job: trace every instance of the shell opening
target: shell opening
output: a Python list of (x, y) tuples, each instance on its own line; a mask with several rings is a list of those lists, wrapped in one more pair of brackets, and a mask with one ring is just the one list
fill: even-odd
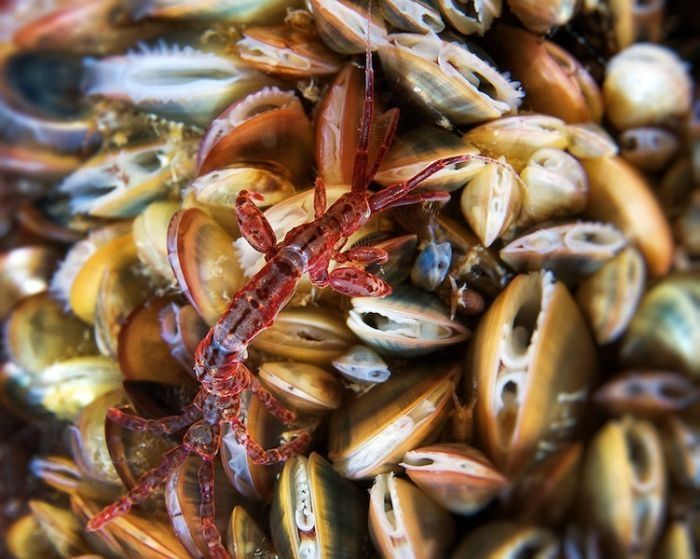
[[(310, 485), (306, 469), (306, 460), (299, 459), (297, 462), (294, 474), (295, 505), (294, 510), (296, 527), (301, 532), (310, 532), (314, 530), (316, 525), (316, 520), (313, 508)], [(302, 546), (300, 544), (300, 553)], [(300, 543), (304, 544), (305, 540)]]
[(250, 61), (262, 63), (273, 66), (277, 66), (290, 67), (301, 70), (309, 70), (312, 66), (310, 61), (296, 53), (291, 48), (281, 49), (273, 47), (261, 41), (247, 37), (237, 42), (237, 45), (241, 56)]
[(507, 445), (516, 428), (522, 398), (526, 391), (534, 349), (538, 343), (540, 325), (544, 319), (554, 287), (553, 277), (549, 272), (540, 274), (536, 287), (515, 314), (511, 323), (504, 326), (500, 349), (500, 365), (494, 393), (493, 409), (498, 418), (501, 444)]
[(377, 514), (380, 523), (386, 532), (396, 544), (406, 539), (405, 530), (401, 516), (401, 512), (396, 505), (399, 501), (396, 487), (396, 483), (392, 474), (382, 474), (377, 476), (374, 484), (370, 492), (370, 498), (372, 502), (372, 506)]
[[(451, 328), (447, 325), (433, 323), (425, 321), (417, 320), (411, 317), (403, 317), (396, 315), (390, 317), (385, 315), (380, 312), (368, 312), (361, 315), (361, 320), (369, 327), (386, 333), (390, 332), (399, 335), (419, 339), (432, 339), (437, 340), (449, 338), (452, 333)], [(351, 311), (351, 314), (358, 314)]]
[(590, 251), (598, 252), (602, 250), (614, 253), (621, 249), (625, 243), (624, 237), (615, 227), (594, 223), (579, 223), (569, 229), (565, 234), (564, 241), (565, 245), (572, 250), (589, 252)]

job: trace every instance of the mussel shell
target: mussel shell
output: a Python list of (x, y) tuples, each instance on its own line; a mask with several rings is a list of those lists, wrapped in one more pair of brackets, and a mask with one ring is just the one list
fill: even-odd
[[(440, 159), (455, 156), (473, 155), (478, 156), (479, 151), (464, 138), (440, 128), (423, 126), (410, 131), (397, 137), (383, 161), (375, 177), (376, 182), (384, 186), (407, 180), (432, 163)], [(435, 190), (453, 191), (462, 187), (477, 174), (484, 165), (483, 159), (475, 158), (468, 161), (447, 166), (422, 182), (420, 187)]]
[(168, 232), (168, 256), (179, 285), (192, 305), (209, 325), (213, 325), (226, 308), (230, 299), (243, 284), (243, 276), (231, 238), (214, 220), (199, 209), (191, 208), (176, 213), (171, 220)]
[(227, 529), (226, 544), (228, 552), (234, 557), (238, 559), (274, 559), (278, 557), (272, 544), (255, 521), (243, 506), (237, 504), (234, 508), (231, 514)]
[(484, 151), (487, 156), (498, 157), (504, 155), (510, 164), (517, 169), (522, 168), (533, 154), (541, 148), (551, 148), (564, 149), (568, 144), (566, 124), (558, 118), (546, 115), (532, 114), (501, 118), (476, 127), (465, 134), (465, 139)]
[(476, 411), (476, 430), (486, 452), (500, 470), (509, 476), (519, 472), (536, 458), (543, 458), (572, 436), (578, 427), (590, 386), (597, 369), (595, 346), (576, 304), (564, 285), (554, 281), (549, 273), (518, 275), (496, 299), (481, 320), (469, 349), (466, 372), (473, 376), (477, 396)]
[(181, 365), (172, 355), (169, 347), (162, 338), (159, 315), (162, 309), (171, 303), (172, 299), (163, 297), (148, 300), (134, 309), (126, 319), (119, 334), (118, 351), (119, 365), (125, 380), (134, 381), (150, 381), (175, 385), (187, 385), (191, 380)]
[(405, 470), (410, 479), (422, 489), (435, 501), (453, 513), (467, 515), (476, 513), (487, 505), (508, 484), (508, 480), (500, 474), (480, 451), (464, 444), (454, 443), (444, 443), (413, 449), (405, 454), (400, 464)]
[(176, 281), (168, 259), (167, 246), (167, 237), (169, 222), (180, 206), (177, 202), (159, 201), (150, 204), (137, 216), (133, 223), (133, 234), (139, 258), (144, 263), (159, 276), (171, 283)]
[(629, 371), (621, 373), (607, 380), (595, 393), (593, 397), (595, 402), (605, 408), (608, 413), (621, 416), (627, 414), (650, 417), (681, 411), (700, 400), (700, 390), (683, 374), (671, 371)]
[[(521, 91), (487, 62), (460, 43), (444, 41), (433, 33), (423, 34), (395, 34), (388, 36), (389, 43), (379, 46), (378, 51), (383, 67), (391, 79), (396, 80), (398, 84), (416, 104), (430, 113), (440, 126), (444, 128), (498, 118), (508, 113), (515, 113), (520, 102)], [(472, 80), (477, 74), (479, 79)]]
[(312, 453), (309, 458), (297, 455), (286, 462), (275, 491), (271, 513), (271, 533), (276, 548), (282, 557), (297, 559), (310, 556), (322, 559), (359, 559), (362, 555), (367, 522), (365, 500), (357, 488), (334, 471), (330, 464), (317, 453)]
[(136, 248), (131, 232), (116, 237), (99, 246), (89, 257), (79, 269), (69, 288), (69, 303), (72, 310), (78, 317), (89, 323), (95, 323), (95, 311), (100, 294), (100, 289), (104, 275), (113, 270), (124, 270), (134, 266), (139, 267), (139, 262)]
[(314, 76), (334, 75), (341, 69), (341, 59), (310, 33), (305, 33), (288, 25), (262, 27), (249, 27), (243, 32), (244, 38), (237, 42), (237, 50), (240, 57), (251, 66), (262, 72), (267, 73), (289, 79), (307, 79)]
[(321, 366), (330, 364), (331, 361), (345, 352), (354, 340), (352, 334), (340, 320), (324, 311), (308, 308), (304, 309), (287, 309), (281, 312), (277, 317), (274, 325), (258, 334), (251, 345), (262, 351), (289, 359), (310, 363)]
[(658, 283), (645, 294), (629, 326), (622, 343), (621, 354), (622, 361), (626, 366), (633, 367), (678, 369), (696, 378), (700, 373), (700, 353), (696, 350), (700, 343), (700, 285), (697, 274), (674, 274)]
[[(386, 31), (383, 20), (379, 11), (379, 3), (373, 4), (365, 0), (310, 0), (309, 4), (315, 20), (317, 30), (324, 43), (334, 51), (344, 54), (355, 54), (365, 52), (366, 48), (376, 49), (386, 42)], [(371, 7), (372, 13), (368, 13)]]
[(599, 532), (607, 552), (606, 556), (627, 557), (631, 553), (648, 554), (655, 542), (663, 521), (666, 498), (666, 474), (661, 441), (654, 427), (648, 422), (627, 416), (621, 420), (608, 422), (597, 434), (588, 447), (581, 484), (581, 507), (587, 523)]
[[(199, 469), (202, 463), (201, 459), (195, 455), (187, 458), (181, 466), (169, 474), (165, 486), (165, 503), (175, 533), (181, 542), (193, 556), (209, 557), (209, 551), (206, 541), (202, 533), (202, 526), (200, 514), (200, 506), (202, 497), (198, 477)], [(219, 462), (215, 462), (214, 497), (215, 522), (220, 534), (225, 534), (230, 516), (234, 506), (241, 503), (242, 498), (228, 482)]]
[(627, 242), (623, 234), (612, 225), (592, 222), (576, 222), (562, 225), (541, 228), (517, 238), (501, 249), (500, 255), (503, 260), (518, 271), (552, 270), (562, 281), (573, 282), (596, 271), (625, 247)]
[(451, 559), (510, 559), (529, 554), (538, 559), (555, 559), (558, 555), (558, 543), (555, 534), (542, 528), (506, 521), (491, 521), (474, 530), (465, 537), (451, 556)]
[(571, 154), (579, 159), (590, 159), (600, 157), (611, 157), (617, 155), (618, 151), (618, 146), (606, 130), (599, 125), (592, 123), (586, 123), (582, 124), (570, 124), (566, 125), (566, 130), (568, 138), (568, 144), (567, 149)]
[(387, 365), (379, 355), (368, 347), (360, 345), (354, 345), (349, 348), (347, 352), (333, 360), (332, 365), (348, 379), (352, 381), (357, 381), (365, 383), (378, 383), (385, 382), (390, 377), (391, 373)]
[(44, 291), (48, 288), (50, 277), (54, 270), (60, 256), (57, 250), (44, 246), (26, 246), (16, 248), (0, 254), (0, 291), (4, 294), (0, 300), (0, 319), (4, 320), (11, 307), (22, 298), (37, 293)]
[(124, 400), (120, 390), (112, 390), (96, 398), (82, 409), (76, 419), (76, 424), (70, 428), (69, 439), (72, 456), (83, 476), (89, 479), (98, 481), (109, 489), (122, 488), (117, 469), (117, 464), (113, 462), (110, 445), (106, 435), (106, 413), (109, 408), (123, 404)]
[(593, 159), (586, 159), (581, 162), (589, 178), (589, 196), (586, 213), (589, 218), (613, 224), (623, 232), (631, 242), (636, 243), (646, 261), (649, 274), (653, 276), (662, 276), (669, 271), (673, 255), (673, 245), (670, 227), (646, 179), (628, 163), (619, 157), (601, 157)]
[(413, 557), (417, 559), (437, 559), (444, 556), (454, 537), (454, 522), (449, 513), (440, 507), (421, 490), (408, 481), (394, 477), (393, 473), (377, 475), (370, 491), (369, 523), (370, 537), (383, 557)]
[(89, 551), (89, 547), (83, 537), (80, 524), (71, 511), (48, 503), (44, 501), (30, 500), (29, 507), (35, 520), (37, 521), (40, 531), (44, 533), (61, 557), (72, 557)]
[(60, 419), (74, 420), (82, 408), (101, 395), (118, 387), (121, 382), (121, 376), (117, 364), (111, 360), (101, 356), (81, 356), (58, 362), (44, 369), (41, 374), (31, 381), (28, 393), (29, 403), (38, 403), (44, 409)]
[[(256, 464), (249, 458), (246, 448), (235, 437), (235, 436), (226, 424), (222, 432), (220, 453), (225, 472), (233, 486), (242, 495), (252, 499), (268, 501), (272, 496), (275, 480), (281, 469), (281, 464), (271, 465), (262, 465)], [(283, 434), (286, 429), (284, 425), (270, 414), (259, 400), (251, 396), (244, 403), (247, 430), (251, 437), (265, 449), (278, 447)]]
[[(146, 516), (132, 512), (128, 512), (115, 518), (99, 531), (94, 532), (94, 536), (106, 547), (106, 553), (120, 557), (147, 557), (151, 559), (191, 559), (191, 555), (182, 545), (173, 533), (172, 527), (162, 516), (153, 514)], [(85, 522), (100, 511), (100, 505), (75, 495), (71, 499), (71, 507), (80, 520)]]
[(45, 292), (22, 299), (11, 311), (4, 324), (4, 346), (8, 357), (16, 364), (28, 372), (40, 375), (45, 368), (56, 362), (82, 355), (93, 355), (98, 352), (91, 329), (75, 316), (64, 309), (63, 305)]
[(285, 407), (300, 413), (317, 414), (331, 411), (341, 405), (341, 384), (336, 376), (319, 367), (306, 363), (282, 362), (265, 362), (259, 367), (258, 374), (263, 382)]
[(461, 342), (469, 337), (469, 330), (457, 321), (450, 319), (448, 311), (436, 297), (407, 285), (403, 284), (394, 289), (393, 294), (382, 299), (371, 297), (356, 297), (351, 300), (352, 307), (347, 320), (348, 327), (369, 346), (381, 354), (413, 356), (425, 354), (438, 349)]
[(619, 136), (620, 150), (621, 156), (641, 170), (652, 172), (658, 171), (664, 168), (679, 149), (679, 141), (673, 133), (663, 128), (657, 127), (640, 127), (626, 130)]
[(447, 417), (455, 386), (461, 373), (460, 365), (443, 363), (429, 370), (416, 369), (397, 375), (335, 411), (331, 416), (329, 428), (329, 456), (336, 470), (349, 479), (365, 479), (380, 473), (393, 470), (407, 451), (434, 440)]
[(444, 29), (445, 25), (437, 8), (431, 0), (383, 0), (380, 2), (384, 17), (390, 24), (402, 30), (413, 32), (427, 32), (431, 31), (439, 33)]
[(502, 25), (495, 27), (487, 37), (488, 44), (499, 61), (512, 72), (515, 79), (519, 80), (527, 93), (526, 104), (533, 111), (552, 115), (570, 123), (577, 122), (599, 122), (602, 116), (603, 108), (602, 96), (596, 82), (579, 62), (569, 53), (554, 43), (543, 39), (537, 35), (515, 27)]

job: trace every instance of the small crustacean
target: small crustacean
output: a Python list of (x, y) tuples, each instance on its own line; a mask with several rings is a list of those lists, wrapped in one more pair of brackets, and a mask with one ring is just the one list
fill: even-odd
[[(225, 311), (199, 344), (194, 359), (194, 371), (201, 387), (193, 402), (186, 407), (181, 415), (149, 420), (112, 408), (108, 413), (109, 420), (126, 429), (159, 435), (175, 433), (187, 427), (182, 443), (166, 453), (159, 466), (146, 472), (122, 498), (107, 507), (89, 521), (88, 530), (95, 531), (149, 497), (168, 475), (180, 468), (189, 457), (198, 456), (201, 460), (199, 472), (201, 532), (213, 559), (229, 557), (214, 521), (214, 460), (219, 452), (223, 428), (229, 429), (254, 463), (272, 464), (284, 461), (306, 448), (310, 440), (309, 432), (303, 431), (277, 448), (266, 450), (251, 436), (242, 418), (242, 393), (248, 391), (255, 395), (273, 416), (285, 423), (293, 421), (296, 415), (283, 407), (244, 364), (248, 347), (256, 336), (273, 325), (278, 314), (291, 298), (305, 273), (318, 288), (328, 286), (347, 296), (386, 296), (393, 290), (386, 281), (362, 269), (361, 265), (388, 260), (387, 252), (371, 247), (355, 248), (340, 252), (349, 236), (365, 224), (374, 213), (397, 206), (430, 201), (444, 201), (449, 195), (442, 192), (413, 192), (427, 178), (448, 165), (480, 157), (472, 154), (456, 156), (434, 162), (412, 177), (375, 193), (368, 191), (368, 187), (391, 143), (397, 126), (398, 112), (393, 112), (379, 148), (369, 157), (374, 114), (374, 79), (370, 47), (366, 53), (364, 111), (350, 189), (326, 210), (326, 186), (322, 179), (317, 179), (314, 197), (315, 220), (290, 230), (279, 243), (270, 223), (254, 203), (255, 195), (243, 190), (236, 199), (236, 213), (242, 235), (254, 248), (265, 255), (266, 263), (233, 297)], [(341, 264), (328, 272), (332, 260)]]

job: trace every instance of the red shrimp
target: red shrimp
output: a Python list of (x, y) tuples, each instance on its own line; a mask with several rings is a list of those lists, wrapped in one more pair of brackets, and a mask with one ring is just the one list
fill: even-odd
[[(108, 418), (128, 429), (162, 435), (172, 434), (188, 426), (181, 444), (165, 454), (159, 466), (145, 473), (125, 495), (92, 518), (86, 527), (91, 531), (97, 530), (151, 495), (160, 484), (192, 454), (200, 457), (199, 480), (201, 496), (200, 511), (203, 535), (213, 559), (227, 558), (228, 554), (214, 521), (214, 461), (219, 450), (223, 423), (228, 423), (240, 444), (244, 445), (253, 462), (261, 464), (277, 463), (305, 450), (310, 440), (309, 432), (301, 432), (293, 439), (277, 448), (266, 450), (250, 437), (239, 412), (242, 391), (250, 390), (275, 417), (288, 424), (295, 419), (294, 413), (284, 408), (262, 385), (245, 365), (246, 349), (256, 335), (273, 324), (278, 313), (287, 304), (304, 274), (318, 287), (330, 287), (347, 296), (385, 296), (391, 293), (391, 286), (382, 279), (363, 270), (368, 263), (384, 263), (389, 256), (382, 250), (366, 246), (340, 252), (349, 237), (366, 223), (374, 213), (396, 206), (429, 201), (446, 201), (450, 195), (442, 192), (414, 192), (421, 182), (444, 167), (473, 159), (493, 160), (475, 155), (454, 156), (432, 163), (410, 179), (373, 193), (368, 188), (394, 137), (398, 120), (398, 110), (390, 110), (381, 144), (370, 163), (369, 143), (374, 111), (374, 78), (371, 53), (368, 49), (366, 56), (364, 112), (353, 171), (351, 188), (327, 209), (324, 182), (316, 178), (314, 198), (315, 219), (288, 232), (282, 241), (278, 243), (269, 222), (253, 202), (254, 195), (244, 191), (237, 197), (235, 209), (242, 235), (257, 250), (265, 255), (266, 263), (234, 296), (227, 309), (199, 344), (195, 355), (194, 370), (201, 387), (193, 403), (186, 407), (181, 415), (148, 420), (114, 409), (109, 409)], [(342, 264), (328, 272), (332, 260)]]

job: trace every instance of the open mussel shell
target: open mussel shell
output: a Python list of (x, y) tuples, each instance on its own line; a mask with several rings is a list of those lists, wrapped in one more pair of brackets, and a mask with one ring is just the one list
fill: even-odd
[(102, 277), (99, 287), (94, 316), (96, 341), (101, 353), (105, 355), (114, 356), (118, 355), (118, 340), (121, 329), (127, 317), (133, 309), (144, 302), (151, 290), (151, 282), (149, 276), (143, 273), (143, 267), (139, 264), (131, 262), (125, 266), (108, 268)]
[(180, 207), (177, 202), (163, 201), (158, 201), (150, 204), (137, 216), (133, 223), (133, 235), (139, 258), (143, 263), (159, 277), (172, 284), (176, 281), (168, 259), (167, 246), (167, 235), (170, 220)]
[(300, 183), (307, 175), (311, 163), (313, 142), (311, 126), (301, 104), (293, 92), (281, 90), (275, 87), (268, 87), (249, 95), (230, 106), (211, 123), (202, 140), (197, 158), (198, 176), (234, 163), (261, 165), (271, 162), (295, 183)]
[(531, 223), (540, 223), (553, 218), (580, 212), (586, 205), (588, 186), (588, 182), (585, 171), (575, 158), (561, 150), (548, 148), (544, 148), (534, 153), (521, 173), (522, 180), (524, 184), (522, 190), (522, 209), (518, 219), (518, 225), (523, 225)]
[(277, 356), (321, 366), (330, 364), (332, 360), (343, 354), (354, 341), (352, 334), (342, 322), (332, 315), (319, 309), (304, 308), (302, 309), (286, 309), (278, 315), (274, 325), (258, 334), (251, 345), (257, 349)]
[(528, 468), (517, 482), (508, 496), (510, 505), (515, 511), (517, 518), (523, 522), (551, 525), (558, 524), (570, 508), (577, 494), (583, 455), (583, 444), (578, 441), (558, 451)]
[[(249, 457), (246, 448), (236, 438), (232, 430), (226, 425), (222, 431), (221, 448), (221, 459), (226, 473), (232, 486), (242, 495), (251, 499), (267, 501), (272, 495), (275, 479), (281, 468), (281, 464), (273, 465), (265, 465), (255, 464)], [(284, 425), (270, 414), (258, 399), (251, 396), (244, 403), (246, 422), (246, 427), (251, 438), (255, 440), (265, 449), (278, 447), (286, 429)]]
[(629, 162), (643, 171), (652, 172), (660, 171), (669, 163), (680, 147), (679, 140), (672, 132), (660, 127), (639, 127), (626, 130), (619, 136), (620, 150), (620, 155)]
[(190, 302), (204, 320), (210, 325), (214, 324), (224, 311), (230, 299), (243, 284), (243, 276), (231, 238), (228, 233), (209, 216), (199, 209), (191, 208), (176, 212), (171, 220), (168, 232), (168, 256), (179, 285)]
[(593, 123), (585, 123), (583, 124), (570, 124), (566, 125), (566, 130), (568, 138), (568, 143), (567, 150), (574, 156), (580, 159), (591, 159), (599, 157), (611, 157), (617, 155), (618, 151), (618, 147), (613, 139), (604, 128), (597, 124)]
[(120, 332), (118, 344), (118, 356), (120, 369), (125, 380), (130, 381), (150, 381), (174, 385), (187, 385), (189, 378), (181, 363), (173, 357), (170, 348), (161, 335), (160, 312), (171, 303), (172, 299), (164, 297), (156, 297), (148, 300), (134, 309), (126, 318)]
[(503, 25), (495, 27), (486, 40), (498, 61), (512, 72), (514, 79), (519, 80), (527, 93), (526, 104), (530, 110), (558, 117), (567, 122), (599, 122), (602, 116), (603, 108), (602, 96), (596, 82), (581, 64), (569, 53), (554, 43), (543, 39), (539, 36), (516, 27)]
[(400, 464), (405, 470), (410, 479), (435, 501), (453, 513), (467, 515), (476, 513), (486, 506), (508, 484), (508, 480), (495, 469), (486, 456), (473, 447), (457, 443), (445, 443), (413, 449), (405, 454)]
[(378, 383), (385, 382), (391, 376), (391, 372), (382, 358), (375, 352), (366, 346), (358, 345), (354, 345), (349, 348), (347, 352), (333, 360), (332, 364), (345, 378), (351, 381), (358, 381), (362, 383)]
[(501, 118), (476, 127), (465, 134), (465, 139), (473, 144), (483, 151), (485, 155), (496, 157), (505, 156), (510, 164), (514, 165), (518, 169), (522, 168), (533, 154), (543, 148), (553, 148), (564, 149), (568, 144), (567, 130), (564, 122), (558, 118), (546, 115), (532, 114)]
[(628, 416), (618, 421), (611, 421), (604, 425), (589, 445), (585, 459), (581, 490), (581, 511), (587, 524), (599, 532), (607, 552), (606, 557), (629, 557), (631, 553), (643, 556), (651, 551), (662, 526), (666, 494), (666, 471), (660, 437), (651, 423)]
[(314, 415), (332, 411), (340, 406), (342, 386), (338, 378), (324, 369), (308, 363), (280, 362), (265, 362), (259, 367), (258, 374), (266, 386), (284, 406), (299, 413)]
[(206, 127), (211, 123), (212, 119), (234, 101), (272, 82), (271, 78), (258, 72), (232, 55), (223, 55), (160, 41), (153, 48), (142, 43), (137, 50), (126, 54), (97, 59), (87, 58), (84, 63), (83, 74), (84, 91), (89, 96), (100, 96), (112, 100), (126, 101), (142, 111), (153, 113), (170, 120)]
[(39, 375), (47, 367), (56, 362), (82, 355), (93, 355), (98, 352), (91, 329), (74, 315), (66, 311), (63, 305), (45, 292), (22, 299), (11, 311), (4, 324), (4, 346), (8, 357), (16, 364), (28, 372)]
[[(479, 156), (479, 151), (465, 139), (438, 127), (420, 127), (397, 137), (383, 161), (375, 177), (376, 182), (384, 186), (407, 180), (437, 160), (449, 157), (469, 155)], [(464, 162), (453, 164), (445, 167), (421, 183), (422, 188), (445, 191), (453, 191), (462, 187), (477, 174), (484, 165), (483, 159), (475, 158)]]
[(312, 34), (304, 32), (289, 25), (250, 27), (243, 31), (243, 38), (236, 43), (238, 53), (242, 60), (259, 71), (288, 79), (307, 79), (314, 76), (335, 75), (340, 69), (342, 64), (340, 58)]
[(436, 559), (444, 557), (454, 538), (454, 521), (447, 511), (441, 508), (420, 489), (407, 480), (396, 478), (392, 472), (377, 475), (370, 491), (369, 524), (370, 535), (381, 556), (387, 558), (412, 557), (416, 559)]
[(398, 84), (416, 104), (433, 115), (443, 128), (498, 118), (505, 114), (517, 112), (522, 94), (517, 85), (511, 82), (486, 61), (469, 50), (463, 43), (445, 41), (432, 32), (425, 35), (417, 34), (394, 34), (388, 36), (388, 42), (377, 49), (384, 69), (390, 78), (396, 80)]
[(308, 0), (314, 17), (317, 30), (321, 38), (327, 46), (338, 53), (347, 54), (354, 54), (363, 53), (368, 48), (375, 50), (381, 45), (386, 43), (387, 34), (383, 19), (379, 11), (379, 2), (373, 4), (364, 0)]
[(381, 473), (393, 470), (407, 451), (435, 440), (447, 417), (456, 384), (461, 374), (461, 365), (443, 363), (429, 371), (424, 369), (416, 369), (397, 375), (337, 410), (331, 416), (329, 431), (329, 456), (336, 470), (346, 477), (352, 479), (365, 479)]
[(363, 555), (367, 521), (365, 500), (358, 488), (335, 472), (329, 463), (317, 453), (312, 453), (309, 457), (295, 456), (286, 462), (276, 488), (271, 511), (271, 531), (275, 546), (282, 557), (293, 559), (315, 557), (321, 559), (359, 559)]
[(515, 474), (535, 459), (544, 458), (574, 435), (579, 424), (585, 402), (597, 368), (595, 348), (587, 327), (570, 294), (561, 282), (555, 282), (549, 272), (517, 276), (497, 298), (481, 320), (470, 347), (467, 359), (466, 374), (473, 375), (477, 393), (476, 416), (476, 431), (488, 455), (499, 469), (507, 475)]
[(505, 521), (493, 521), (482, 525), (464, 538), (452, 555), (450, 559), (514, 559), (529, 556), (539, 559), (554, 559), (558, 557), (559, 547), (556, 536), (548, 530), (533, 526)]
[(481, 0), (436, 0), (441, 12), (447, 21), (456, 29), (461, 33), (466, 35), (473, 34), (482, 35), (489, 30), (495, 18), (500, 17), (502, 8), (502, 0), (485, 1)]
[(605, 408), (608, 413), (621, 416), (629, 413), (640, 416), (654, 417), (684, 410), (700, 399), (700, 391), (687, 376), (677, 372), (644, 370), (623, 372), (609, 379), (594, 393), (593, 400), (598, 404)]
[(226, 544), (228, 552), (237, 559), (275, 559), (278, 557), (271, 542), (255, 521), (243, 506), (237, 504), (234, 508), (230, 516), (226, 536)]
[(637, 245), (645, 259), (649, 273), (653, 276), (662, 276), (669, 271), (673, 255), (673, 243), (670, 227), (646, 179), (631, 165), (619, 157), (601, 157), (593, 159), (580, 160), (589, 178), (589, 195), (586, 214), (589, 218), (612, 224), (624, 233), (629, 240)]
[(469, 337), (469, 330), (457, 321), (450, 319), (449, 312), (436, 297), (408, 285), (402, 284), (394, 289), (393, 294), (382, 299), (371, 297), (356, 297), (351, 300), (352, 306), (347, 319), (347, 325), (363, 342), (381, 354), (412, 356), (425, 354), (463, 341)]
[(59, 190), (71, 196), (71, 208), (74, 213), (87, 213), (94, 217), (117, 218), (134, 217), (140, 213), (148, 203), (167, 194), (168, 186), (179, 180), (189, 178), (195, 169), (186, 148), (174, 142), (161, 141), (143, 145), (125, 147), (118, 151), (100, 153), (84, 164), (61, 183)]
[(295, 186), (276, 172), (261, 167), (233, 165), (216, 169), (199, 177), (188, 186), (192, 196), (185, 199), (185, 206), (190, 204), (203, 210), (208, 213), (230, 234), (237, 237), (240, 233), (234, 209), (237, 196), (243, 189), (258, 194), (263, 198), (255, 203), (260, 207), (268, 207), (281, 201), (295, 194)]
[(471, 228), (485, 247), (490, 246), (513, 223), (520, 213), (523, 199), (523, 190), (514, 173), (500, 164), (494, 162), (487, 164), (480, 170), (463, 190), (460, 201), (462, 213)]
[(119, 387), (121, 383), (121, 376), (117, 364), (110, 359), (100, 356), (80, 356), (57, 362), (46, 368), (39, 375), (32, 375), (26, 380), (25, 393), (26, 403), (31, 407), (37, 406), (61, 420), (74, 420), (80, 411), (88, 404), (101, 395)]
[[(200, 507), (202, 498), (198, 476), (199, 469), (203, 462), (197, 455), (190, 455), (180, 467), (169, 474), (165, 486), (165, 503), (176, 535), (191, 554), (196, 557), (209, 557), (209, 549), (202, 533), (202, 525), (200, 513)], [(216, 526), (221, 534), (225, 533), (233, 507), (237, 504), (241, 504), (242, 498), (229, 482), (219, 462), (217, 460), (214, 478), (214, 504)]]
[(550, 270), (563, 280), (568, 282), (593, 273), (625, 247), (627, 242), (623, 234), (612, 225), (593, 222), (575, 222), (567, 224), (541, 228), (520, 237), (511, 242), (500, 251), (501, 258), (515, 269), (521, 271)]
[(71, 452), (76, 464), (84, 477), (100, 482), (107, 489), (113, 489), (122, 487), (115, 463), (113, 462), (106, 434), (106, 413), (109, 408), (123, 404), (123, 397), (120, 390), (115, 389), (96, 398), (82, 409), (76, 419), (75, 425), (70, 428), (69, 437)]
[(432, 32), (439, 33), (446, 27), (435, 4), (432, 0), (381, 0), (380, 3), (384, 17), (390, 24), (399, 29), (406, 31), (420, 33)]
[(0, 300), (0, 319), (4, 319), (12, 306), (24, 297), (44, 291), (48, 288), (50, 278), (57, 264), (60, 255), (57, 250), (44, 246), (26, 246), (13, 249), (0, 254), (0, 291), (4, 294)]
[(63, 456), (34, 457), (30, 465), (30, 470), (33, 475), (49, 486), (60, 492), (70, 495), (76, 494), (88, 498), (104, 502), (117, 499), (123, 490), (121, 485), (107, 483), (98, 479), (92, 478), (71, 459)]
[(629, 326), (622, 343), (621, 352), (622, 362), (629, 367), (655, 368), (680, 370), (694, 377), (700, 375), (700, 354), (697, 350), (700, 339), (700, 283), (696, 273), (670, 275), (650, 289), (644, 296)]
[[(140, 265), (135, 244), (131, 233), (119, 234), (115, 229), (114, 234), (110, 231), (104, 233), (108, 240), (94, 243), (89, 239), (85, 242), (93, 246), (75, 245), (54, 278), (54, 284), (60, 284), (63, 292), (67, 293), (67, 297), (71, 310), (80, 318), (89, 323), (94, 323), (96, 309), (100, 295), (100, 290), (104, 276), (113, 270), (126, 270)], [(81, 263), (80, 259), (84, 253), (89, 254)], [(66, 276), (64, 281), (61, 274), (66, 269)], [(75, 255), (77, 262), (72, 260), (71, 255)], [(74, 275), (69, 278), (72, 268)]]
[(599, 344), (606, 344), (616, 340), (623, 334), (631, 319), (643, 294), (645, 279), (645, 268), (644, 261), (639, 252), (633, 247), (626, 247), (616, 256), (607, 262), (594, 274), (583, 280), (576, 294), (577, 303), (588, 320)]

